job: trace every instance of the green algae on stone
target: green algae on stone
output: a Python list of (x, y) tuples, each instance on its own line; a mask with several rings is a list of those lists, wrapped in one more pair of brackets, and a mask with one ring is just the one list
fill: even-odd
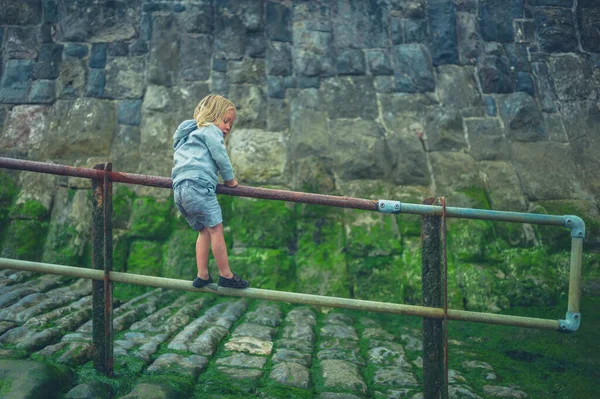
[(12, 208), (9, 215), (10, 219), (36, 219), (43, 220), (47, 218), (49, 214), (49, 210), (40, 202), (36, 200), (29, 199), (21, 203), (15, 204)]
[(235, 197), (232, 202), (232, 206), (230, 220), (226, 223), (231, 229), (235, 247), (282, 248), (287, 248), (290, 243), (294, 240), (296, 224), (296, 220), (294, 210), (284, 202), (249, 198), (241, 198)]
[(195, 245), (198, 235), (198, 233), (188, 227), (186, 230), (175, 230), (166, 243), (166, 249), (164, 255), (164, 263), (163, 276), (171, 278), (188, 279), (196, 275), (196, 262)]
[(70, 385), (73, 378), (73, 373), (69, 368), (51, 363), (47, 362), (40, 362), (28, 360), (0, 359), (0, 376), (2, 376), (0, 392), (3, 398), (19, 398), (42, 399), (56, 397), (58, 393), (62, 391), (63, 387)]
[(129, 244), (130, 238), (126, 230), (114, 229), (113, 234), (112, 249), (113, 247), (112, 255), (113, 271), (121, 272), (125, 271), (129, 249)]
[(2, 229), (6, 224), (12, 203), (18, 191), (14, 178), (8, 173), (4, 171), (0, 171), (0, 234)]
[(171, 234), (171, 213), (175, 207), (172, 200), (161, 200), (151, 197), (140, 197), (133, 200), (130, 232), (132, 237), (150, 239), (165, 239)]
[(294, 290), (293, 262), (286, 250), (253, 248), (249, 248), (235, 255), (230, 255), (229, 260), (230, 266), (233, 271), (244, 278), (249, 280), (252, 288), (273, 289), (281, 289)]
[(130, 273), (154, 276), (161, 276), (162, 268), (163, 246), (161, 243), (153, 241), (143, 240), (136, 240), (131, 242), (129, 254), (127, 261), (127, 272)]
[(112, 195), (113, 207), (112, 222), (113, 228), (122, 229), (128, 228), (129, 221), (131, 216), (133, 203), (135, 196), (134, 192), (124, 185), (117, 185)]
[(495, 241), (495, 235), (492, 221), (461, 219), (459, 220), (453, 220), (447, 224), (447, 249), (449, 256), (455, 256), (458, 260), (470, 262), (479, 262), (488, 260), (492, 258), (494, 254), (494, 246), (492, 245)]
[(48, 226), (48, 221), (16, 219), (11, 221), (6, 232), (2, 250), (2, 257), (22, 260), (37, 261), (41, 260), (42, 249)]
[(399, 230), (394, 217), (387, 215), (377, 214), (373, 212), (352, 210), (346, 213), (344, 221), (346, 225), (346, 242), (345, 251), (351, 257), (378, 256), (384, 256), (397, 255), (402, 252), (402, 245)]
[(296, 261), (296, 276), (298, 292), (342, 297), (350, 297), (350, 284), (346, 262), (346, 257), (343, 251), (344, 245), (344, 234), (342, 222), (332, 218), (320, 218), (318, 219), (304, 219), (299, 222)]

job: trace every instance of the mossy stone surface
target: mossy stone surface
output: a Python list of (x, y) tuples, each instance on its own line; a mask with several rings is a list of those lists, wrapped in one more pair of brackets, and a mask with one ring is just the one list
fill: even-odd
[(249, 248), (239, 254), (229, 257), (229, 261), (231, 270), (239, 275), (243, 278), (249, 280), (253, 288), (294, 290), (293, 262), (292, 258), (288, 255), (287, 250)]
[(230, 227), (235, 247), (278, 248), (287, 248), (290, 243), (294, 240), (296, 225), (296, 220), (293, 208), (282, 201), (273, 201), (258, 199), (235, 197), (232, 202), (231, 214), (229, 218), (228, 227)]
[(298, 228), (298, 237), (296, 259), (296, 276), (298, 292), (333, 296), (350, 297), (350, 283), (346, 261), (346, 257), (343, 251), (345, 245), (344, 230), (343, 224), (339, 220), (331, 218), (319, 218), (315, 219), (305, 219), (300, 222)]
[(165, 245), (163, 276), (168, 278), (189, 279), (196, 275), (197, 268), (196, 263), (195, 244), (199, 234), (190, 228), (183, 230), (175, 230)]
[(482, 262), (488, 260), (493, 256), (492, 244), (495, 240), (495, 234), (493, 224), (488, 221), (479, 220), (457, 219), (447, 223), (447, 249), (449, 256), (455, 256), (457, 260), (469, 262)]
[(61, 367), (48, 363), (44, 363), (28, 360), (0, 359), (0, 378), (2, 381), (1, 393), (3, 399), (16, 399), (20, 398), (37, 399), (58, 398), (63, 387), (69, 386), (73, 376), (71, 370), (65, 367)]
[(48, 228), (48, 221), (16, 219), (11, 221), (6, 232), (2, 250), (2, 257), (22, 260), (37, 261), (41, 260), (42, 249)]
[(390, 215), (384, 215), (366, 211), (352, 211), (346, 213), (344, 220), (346, 227), (346, 242), (345, 251), (351, 257), (360, 257), (371, 256), (369, 257), (399, 255), (402, 251), (402, 245), (400, 233), (394, 217)]
[(124, 185), (119, 185), (114, 189), (112, 198), (113, 202), (113, 211), (112, 218), (113, 228), (118, 229), (124, 229), (128, 228), (129, 221), (131, 216), (133, 203), (135, 196), (134, 192)]
[(12, 175), (0, 170), (0, 243), (3, 236), (3, 231), (7, 225), (8, 219), (12, 204), (18, 190), (16, 184), (14, 177)]
[(163, 246), (160, 242), (144, 240), (136, 240), (131, 242), (129, 254), (127, 261), (127, 272), (155, 276), (162, 276), (162, 268)]
[(9, 216), (12, 219), (37, 219), (41, 220), (48, 219), (49, 211), (43, 204), (35, 200), (29, 199), (24, 202), (14, 205), (11, 210)]
[(126, 266), (129, 249), (129, 245), (130, 237), (125, 230), (114, 229), (113, 232), (113, 271), (123, 272), (125, 270)]
[(165, 200), (161, 200), (151, 197), (140, 197), (133, 200), (130, 232), (133, 237), (148, 239), (165, 239), (170, 235), (172, 214), (175, 206), (172, 199)]

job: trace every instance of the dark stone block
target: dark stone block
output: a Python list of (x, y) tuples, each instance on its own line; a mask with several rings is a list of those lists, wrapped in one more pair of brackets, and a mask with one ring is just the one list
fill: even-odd
[(169, 11), (170, 11), (170, 5), (167, 3), (152, 2), (148, 3), (144, 3), (142, 6), (142, 11), (150, 13), (152, 12)]
[(318, 77), (307, 77), (301, 76), (296, 79), (298, 89), (299, 88), (319, 88), (320, 86), (320, 78)]
[(503, 47), (501, 43), (493, 42), (486, 42), (483, 47), (486, 55), (491, 55), (500, 57), (505, 55), (505, 52)]
[(333, 36), (329, 22), (304, 21), (295, 23), (293, 33), (294, 38), (293, 45), (293, 55), (294, 71), (297, 76), (332, 76), (335, 71), (333, 55)]
[(386, 93), (391, 93), (395, 91), (395, 84), (394, 77), (392, 76), (375, 76), (374, 81), (374, 86), (377, 92)]
[(141, 121), (141, 111), (142, 101), (137, 99), (133, 100), (122, 100), (118, 102), (117, 109), (117, 120), (119, 124), (136, 126), (140, 125)]
[(498, 100), (499, 112), (508, 130), (508, 136), (513, 140), (527, 142), (547, 140), (548, 138), (542, 125), (543, 117), (534, 99), (528, 94), (520, 92), (516, 92), (509, 95), (499, 96)]
[(391, 39), (393, 44), (400, 44), (404, 43), (404, 30), (402, 20), (398, 18), (392, 17), (390, 23), (390, 29)]
[(85, 57), (88, 53), (88, 48), (86, 45), (82, 44), (67, 44), (64, 48), (64, 55), (70, 57), (81, 58)]
[(90, 69), (88, 77), (86, 92), (86, 97), (96, 97), (100, 98), (104, 96), (105, 78), (105, 71), (102, 69)]
[(41, 48), (37, 64), (35, 64), (33, 74), (34, 79), (56, 79), (59, 75), (62, 58), (63, 46), (55, 44), (44, 44)]
[(527, 93), (533, 97), (535, 97), (535, 87), (533, 79), (531, 74), (526, 72), (518, 72), (516, 76), (516, 89), (515, 91)]
[(40, 37), (41, 43), (54, 43), (55, 41), (54, 35), (55, 31), (55, 26), (47, 25), (41, 25), (40, 28)]
[(93, 43), (91, 53), (89, 59), (89, 68), (104, 68), (106, 65), (108, 44), (104, 43)]
[(292, 88), (296, 88), (297, 86), (297, 81), (295, 77), (293, 76), (288, 76), (284, 77), (284, 84), (286, 89)]
[(364, 75), (366, 70), (365, 59), (362, 51), (358, 50), (346, 49), (339, 52), (336, 58), (336, 69), (338, 74), (343, 75)]
[(556, 52), (577, 52), (577, 41), (575, 29), (575, 23), (573, 14), (570, 9), (560, 8), (546, 8), (540, 7), (535, 10), (535, 19), (537, 36), (542, 50), (549, 53)]
[(9, 58), (13, 58), (22, 59), (26, 58), (31, 59), (37, 59), (41, 38), (38, 30), (27, 27), (8, 27), (6, 31), (6, 35), (4, 47), (4, 54)]
[(293, 71), (293, 63), (291, 46), (289, 43), (277, 42), (271, 42), (268, 47), (267, 52), (266, 67), (267, 65), (267, 74), (272, 75), (282, 75), (284, 76), (291, 75)]
[(40, 0), (21, 0), (17, 1), (11, 0), (2, 0), (0, 3), (0, 25), (36, 25), (40, 23), (42, 15), (42, 5)]
[(56, 97), (55, 90), (55, 80), (38, 80), (33, 82), (29, 94), (29, 103), (46, 103), (50, 104), (54, 102)]
[(519, 71), (531, 72), (531, 66), (529, 60), (526, 46), (521, 44), (510, 43), (505, 45), (506, 54), (509, 60), (510, 66), (514, 68), (514, 70)]
[(525, 42), (532, 43), (535, 39), (535, 24), (534, 20), (515, 20), (515, 42)]
[[(431, 32), (430, 38), (431, 38), (429, 46), (431, 50), (433, 65), (436, 66), (447, 64), (459, 64), (457, 37), (456, 30), (456, 18), (453, 0), (429, 0), (428, 5), (428, 15)], [(409, 42), (408, 38), (404, 39)]]
[(173, 11), (177, 13), (181, 13), (185, 11), (186, 9), (185, 5), (178, 3), (173, 6)]
[(393, 75), (393, 69), (390, 60), (386, 51), (378, 49), (374, 49), (372, 50), (367, 50), (366, 55), (368, 65), (370, 71), (372, 75)]
[(152, 34), (152, 18), (151, 14), (145, 13), (143, 13), (142, 16), (140, 23), (140, 31), (139, 38), (142, 40), (151, 40)]
[(277, 41), (290, 42), (292, 41), (291, 14), (291, 10), (282, 4), (269, 1), (266, 5), (266, 27), (267, 36), (272, 40)]
[(402, 22), (404, 33), (404, 43), (424, 43), (429, 41), (429, 37), (427, 25), (427, 20), (423, 19), (403, 19)]
[(42, 22), (45, 24), (54, 24), (58, 22), (58, 13), (57, 6), (55, 0), (42, 0), (43, 17)]
[(463, 121), (461, 116), (456, 109), (443, 107), (436, 107), (426, 116), (424, 126), (427, 133), (427, 147), (428, 151), (456, 151), (467, 147), (465, 136), (463, 129)]
[(396, 90), (402, 92), (407, 92), (412, 93), (433, 91), (435, 88), (435, 80), (433, 72), (432, 61), (427, 49), (422, 44), (406, 44), (402, 45), (398, 45), (394, 47), (395, 63), (395, 74)]
[(266, 39), (264, 33), (260, 32), (258, 33), (250, 34), (246, 35), (246, 55), (250, 57), (257, 58), (264, 58), (266, 54), (267, 44)]
[(109, 44), (107, 52), (109, 56), (127, 56), (129, 52), (129, 45), (128, 43), (118, 42), (114, 42), (116, 43), (111, 43)]
[(332, 24), (334, 32), (333, 38), (335, 45), (338, 49), (347, 48), (361, 49), (366, 48), (383, 48), (389, 43), (387, 34), (388, 28), (388, 20), (386, 8), (381, 6), (378, 0), (337, 0), (335, 3), (334, 13), (332, 13)]
[(285, 87), (284, 78), (280, 76), (268, 76), (267, 80), (268, 88), (268, 96), (272, 98), (278, 98), (282, 99), (285, 98)]
[(224, 59), (213, 58), (213, 70), (221, 72), (227, 72), (227, 65), (228, 61)]
[(8, 60), (5, 65), (2, 77), (0, 81), (0, 103), (24, 103), (27, 99), (27, 92), (32, 80), (33, 69), (34, 61), (30, 60)]
[(238, 60), (244, 57), (245, 51), (245, 40), (239, 40), (246, 35), (246, 29), (241, 20), (237, 16), (219, 15), (216, 21), (215, 44), (215, 49), (218, 53), (223, 55), (228, 59)]
[(209, 35), (204, 35), (194, 36), (185, 34), (180, 39), (180, 56), (181, 78), (184, 80), (207, 80), (210, 76), (211, 65), (210, 60), (213, 50), (213, 38)]
[(476, 118), (466, 120), (465, 125), (471, 146), (469, 154), (479, 161), (496, 161), (509, 159), (510, 152), (506, 141), (503, 136), (504, 131), (499, 120), (495, 118)]
[(574, 1), (575, 0), (533, 0), (533, 5), (538, 6), (550, 6), (563, 7), (572, 8)]
[(506, 58), (493, 56), (486, 56), (483, 64), (479, 69), (478, 74), (482, 89), (484, 93), (510, 93), (514, 91), (514, 86), (512, 74)]
[(215, 20), (213, 5), (214, 2), (210, 0), (200, 0), (202, 1), (187, 2), (186, 7), (186, 11), (182, 14), (178, 15), (178, 18), (187, 32), (192, 33), (199, 33), (214, 34)]
[(138, 56), (146, 54), (149, 52), (149, 45), (147, 41), (141, 40), (137, 40), (129, 46), (129, 52), (131, 56)]
[(373, 82), (372, 76), (345, 76), (343, 77), (336, 77), (324, 80), (320, 91), (322, 92), (321, 98), (331, 118), (355, 118), (360, 117), (368, 120), (378, 113), (376, 97)]
[(593, 2), (585, 3), (579, 0), (577, 10), (578, 25), (580, 30), (581, 43), (583, 50), (591, 52), (600, 53), (600, 3), (591, 4)]
[(458, 12), (456, 16), (457, 22), (457, 38), (458, 42), (460, 59), (462, 64), (474, 64), (479, 57), (483, 49), (482, 42), (477, 25), (477, 16), (473, 14), (464, 12)]
[(556, 94), (561, 101), (591, 100), (595, 98), (595, 90), (592, 69), (586, 59), (575, 55), (568, 54), (566, 55), (554, 56), (550, 58), (549, 70), (553, 80)]
[(484, 96), (483, 98), (484, 108), (485, 106), (486, 115), (491, 116), (493, 116), (492, 117), (497, 115), (497, 108), (495, 99), (491, 96)]
[(514, 41), (513, 23), (513, 19), (523, 17), (523, 0), (482, 0), (479, 4), (479, 14), (482, 36), (485, 41), (508, 42)]

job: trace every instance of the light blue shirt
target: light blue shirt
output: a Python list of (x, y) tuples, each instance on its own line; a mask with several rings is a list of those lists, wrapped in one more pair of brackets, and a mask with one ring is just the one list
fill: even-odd
[(235, 179), (233, 169), (224, 144), (223, 132), (215, 125), (211, 123), (209, 126), (198, 128), (195, 120), (186, 120), (179, 125), (173, 137), (174, 161), (174, 166), (172, 170), (173, 188), (178, 183), (186, 179), (201, 180), (212, 183), (216, 189), (219, 171), (224, 181)]

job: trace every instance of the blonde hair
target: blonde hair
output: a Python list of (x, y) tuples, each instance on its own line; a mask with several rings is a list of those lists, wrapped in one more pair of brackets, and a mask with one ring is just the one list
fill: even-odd
[(219, 95), (210, 94), (201, 100), (195, 109), (193, 117), (199, 128), (207, 126), (211, 123), (217, 124), (223, 121), (226, 112), (230, 109), (236, 110), (235, 105), (229, 100)]

